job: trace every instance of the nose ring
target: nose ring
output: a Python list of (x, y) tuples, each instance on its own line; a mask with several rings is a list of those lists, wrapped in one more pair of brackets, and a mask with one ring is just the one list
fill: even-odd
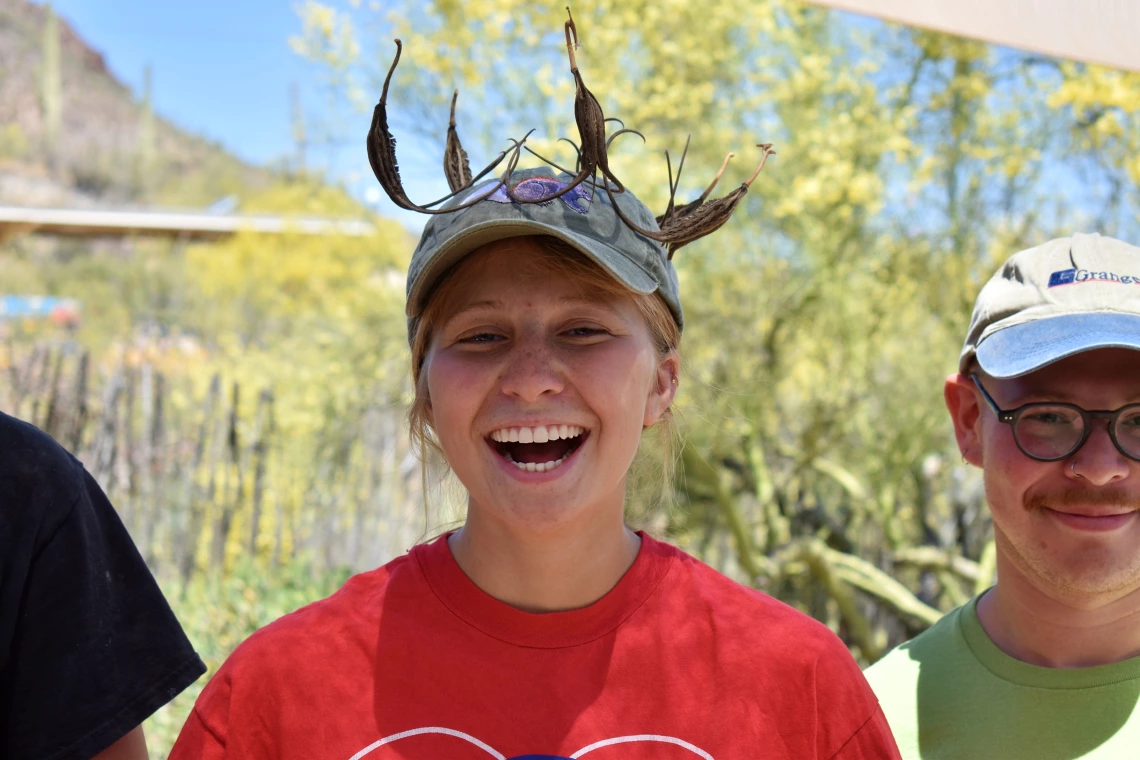
[(1070, 469), (1073, 476), (1079, 478), (1083, 478), (1083, 476), (1075, 472), (1075, 461), (1072, 461), (1071, 464)]

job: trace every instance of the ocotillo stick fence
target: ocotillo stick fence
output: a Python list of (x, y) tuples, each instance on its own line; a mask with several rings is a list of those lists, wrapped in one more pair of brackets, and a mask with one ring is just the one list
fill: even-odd
[(186, 378), (169, 379), (149, 361), (123, 361), (97, 372), (88, 353), (66, 343), (42, 343), (21, 349), (10, 344), (0, 347), (0, 410), (41, 427), (77, 456), (106, 491), (155, 574), (186, 581), (198, 571), (221, 572), (242, 556), (257, 557), (274, 566), (301, 556), (319, 568), (347, 567), (356, 571), (374, 567), (409, 548), (425, 532), (419, 463), (411, 451), (401, 406), (376, 403), (345, 428), (327, 432), (331, 443), (318, 457), (300, 461), (295, 445), (277, 429), (273, 388), (248, 388), (217, 373), (197, 393)]

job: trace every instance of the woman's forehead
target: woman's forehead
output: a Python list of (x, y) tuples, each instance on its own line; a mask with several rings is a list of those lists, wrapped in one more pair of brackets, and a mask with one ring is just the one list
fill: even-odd
[(594, 269), (593, 264), (561, 262), (531, 238), (514, 238), (490, 244), (472, 253), (461, 262), (452, 275), (455, 291), (453, 295), (457, 308), (465, 308), (473, 303), (528, 295), (561, 302), (568, 301), (604, 303), (630, 298), (625, 288), (610, 276)]

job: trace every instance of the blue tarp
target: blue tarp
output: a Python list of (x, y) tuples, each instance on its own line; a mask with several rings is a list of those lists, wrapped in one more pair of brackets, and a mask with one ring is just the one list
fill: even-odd
[(66, 313), (72, 315), (77, 315), (79, 311), (79, 302), (74, 299), (45, 296), (15, 295), (0, 295), (0, 320), (22, 318), (46, 318), (58, 313)]

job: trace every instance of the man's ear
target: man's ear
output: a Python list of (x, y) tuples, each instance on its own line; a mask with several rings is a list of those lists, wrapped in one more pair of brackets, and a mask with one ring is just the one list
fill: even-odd
[(674, 400), (679, 384), (679, 355), (674, 349), (658, 363), (655, 385), (651, 390), (647, 400), (643, 422), (643, 427), (649, 427), (657, 423), (664, 415)]
[(947, 377), (944, 387), (944, 399), (952, 420), (959, 449), (965, 461), (981, 468), (983, 461), (981, 439), (981, 404), (976, 386), (970, 378), (958, 372)]

